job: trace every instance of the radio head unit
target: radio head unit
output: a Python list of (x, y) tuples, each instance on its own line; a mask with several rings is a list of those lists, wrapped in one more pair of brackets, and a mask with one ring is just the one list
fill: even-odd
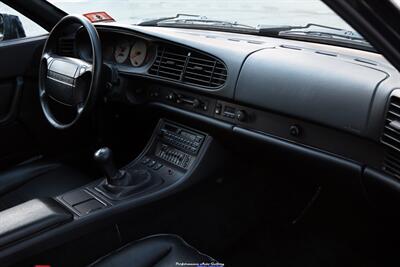
[(160, 127), (159, 134), (160, 139), (167, 144), (174, 146), (179, 149), (194, 155), (198, 155), (197, 154), (205, 138), (205, 135), (198, 132), (169, 123), (164, 121), (162, 126)]

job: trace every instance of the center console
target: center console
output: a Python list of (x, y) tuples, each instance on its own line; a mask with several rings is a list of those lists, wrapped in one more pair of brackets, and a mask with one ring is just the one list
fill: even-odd
[(218, 155), (218, 147), (208, 134), (192, 128), (162, 119), (157, 125), (145, 149), (136, 159), (126, 166), (120, 169), (116, 168), (112, 159), (112, 152), (107, 148), (102, 148), (95, 153), (95, 159), (104, 173), (105, 178), (73, 191), (62, 195), (56, 198), (78, 217), (86, 216), (96, 211), (106, 209), (113, 206), (145, 200), (150, 201), (159, 197), (164, 194), (171, 193), (197, 181), (216, 166), (214, 155)]
[(120, 169), (116, 167), (112, 158), (112, 151), (107, 148), (101, 148), (94, 155), (95, 160), (104, 173), (103, 177), (84, 186), (65, 193), (54, 198), (38, 199), (24, 203), (1, 213), (0, 238), (0, 259), (12, 262), (16, 253), (29, 253), (33, 245), (40, 249), (46, 249), (49, 245), (54, 246), (62, 243), (85, 231), (89, 231), (94, 227), (100, 227), (116, 215), (132, 210), (147, 203), (154, 202), (176, 193), (207, 177), (211, 177), (217, 167), (221, 165), (219, 160), (224, 158), (223, 151), (210, 135), (195, 129), (170, 121), (162, 119), (157, 125), (147, 145), (140, 155), (129, 164)]
[(117, 168), (112, 159), (112, 151), (107, 148), (101, 148), (95, 153), (94, 158), (103, 172), (103, 177), (86, 185), (53, 198), (36, 199), (1, 212), (0, 217), (0, 257), (2, 264), (6, 261), (12, 262), (16, 259), (16, 255), (27, 255), (32, 252), (33, 245), (37, 248), (36, 252), (57, 245), (59, 240), (65, 241), (72, 238), (78, 233), (88, 232), (94, 227), (100, 227), (116, 215), (131, 212), (134, 208), (157, 201), (184, 189), (207, 177), (211, 177), (217, 167), (222, 166), (220, 160), (224, 158), (223, 151), (210, 135), (201, 131), (168, 120), (160, 119), (150, 139), (142, 153), (130, 163), (122, 168)]
[(94, 158), (104, 173), (103, 177), (84, 186), (58, 196), (54, 198), (38, 199), (27, 202), (13, 208), (1, 212), (0, 239), (0, 259), (12, 262), (15, 258), (16, 253), (29, 253), (34, 243), (38, 249), (48, 248), (49, 243), (53, 246), (60, 244), (77, 235), (94, 227), (100, 227), (116, 215), (124, 212), (131, 211), (136, 207), (162, 199), (186, 188), (206, 177), (210, 177), (217, 167), (221, 165), (219, 160), (225, 157), (221, 155), (223, 151), (210, 135), (198, 130), (170, 121), (162, 119), (158, 123), (147, 145), (140, 155), (129, 164), (120, 169), (115, 166), (112, 157), (112, 151), (107, 148), (101, 148), (95, 153)]

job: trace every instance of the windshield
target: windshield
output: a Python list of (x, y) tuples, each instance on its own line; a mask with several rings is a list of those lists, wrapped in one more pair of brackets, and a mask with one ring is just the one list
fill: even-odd
[(320, 0), (266, 0), (262, 1), (258, 0), (191, 0), (147, 0), (143, 1), (133, 0), (50, 0), (48, 1), (70, 14), (79, 14), (88, 13), (96, 11), (105, 11), (119, 22), (136, 24), (146, 20), (164, 17), (172, 17), (178, 14), (192, 14), (204, 16), (211, 19), (215, 19), (236, 22), (256, 27), (260, 25), (304, 25), (310, 23), (322, 24), (334, 27), (352, 30), (350, 26), (346, 23)]
[[(143, 1), (133, 0), (47, 0), (69, 14), (82, 14), (101, 11), (105, 11), (118, 22), (122, 23), (137, 24), (152, 26), (189, 27), (195, 28), (200, 26), (204, 29), (215, 29), (218, 25), (218, 30), (247, 29), (262, 29), (271, 28), (276, 30), (275, 35), (294, 35), (298, 38), (306, 37), (313, 39), (328, 39), (333, 42), (345, 41), (349, 43), (364, 42), (363, 38), (359, 35), (342, 19), (320, 0), (189, 0), (147, 0)], [(305, 25), (319, 25), (324, 27), (310, 27)], [(272, 31), (262, 31), (271, 35)], [(186, 14), (184, 20), (180, 14)], [(390, 0), (396, 2), (400, 2), (400, 0)], [(363, 45), (369, 45), (366, 41)], [(142, 22), (153, 22), (146, 24)], [(296, 27), (294, 32), (292, 27)]]

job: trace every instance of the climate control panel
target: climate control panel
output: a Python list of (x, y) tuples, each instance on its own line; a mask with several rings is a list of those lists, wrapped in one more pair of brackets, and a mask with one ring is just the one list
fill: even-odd
[(206, 134), (197, 131), (174, 123), (165, 121), (163, 120), (158, 128), (157, 136), (153, 151), (153, 156), (154, 156), (173, 165), (187, 170), (195, 160), (206, 138)]

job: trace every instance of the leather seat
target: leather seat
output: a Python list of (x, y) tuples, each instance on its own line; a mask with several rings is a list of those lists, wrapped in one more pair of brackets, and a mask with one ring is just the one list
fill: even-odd
[(90, 182), (89, 178), (78, 171), (72, 168), (57, 162), (39, 160), (32, 162), (18, 165), (11, 169), (6, 171), (0, 172), (0, 210), (6, 209), (35, 198), (46, 197), (53, 197), (73, 189), (81, 186)]
[(147, 237), (131, 243), (97, 260), (97, 261), (90, 265), (90, 267), (108, 267), (112, 266), (125, 267), (165, 267), (180, 266), (176, 263), (211, 263), (218, 263), (214, 259), (200, 252), (191, 246), (178, 236), (174, 235), (156, 235)]

